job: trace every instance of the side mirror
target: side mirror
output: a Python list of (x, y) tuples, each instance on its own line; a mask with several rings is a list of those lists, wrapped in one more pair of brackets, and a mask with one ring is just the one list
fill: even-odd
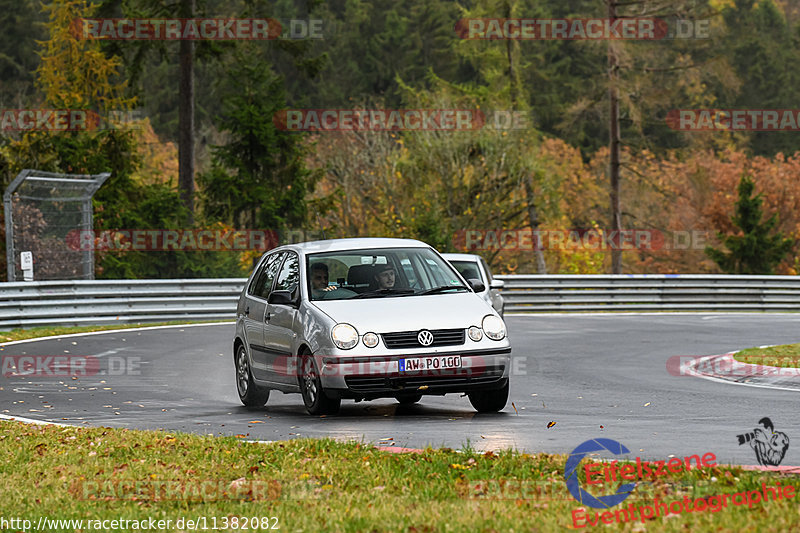
[(468, 279), (467, 281), (474, 292), (478, 293), (483, 292), (486, 288), (484, 284), (481, 280), (477, 279)]
[(501, 289), (505, 287), (504, 281), (496, 279), (493, 279), (490, 283), (490, 288), (495, 289)]
[(277, 290), (272, 292), (271, 292), (268, 298), (268, 303), (271, 304), (281, 305), (296, 306), (297, 302), (293, 299), (291, 291), (281, 290)]

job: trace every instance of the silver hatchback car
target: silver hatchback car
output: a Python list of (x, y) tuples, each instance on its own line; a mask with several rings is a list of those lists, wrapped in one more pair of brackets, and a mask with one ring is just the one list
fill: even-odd
[(402, 405), (418, 402), (422, 396), (466, 392), (473, 407), (480, 412), (495, 412), (504, 409), (508, 398), (511, 348), (502, 318), (475, 293), (483, 284), (468, 282), (435, 250), (419, 240), (364, 238), (309, 242), (283, 246), (265, 253), (246, 283), (238, 303), (236, 329), (233, 347), (238, 395), (246, 407), (261, 407), (267, 402), (271, 390), (301, 394), (309, 414), (330, 414), (338, 411), (342, 399), (367, 400), (394, 396)]

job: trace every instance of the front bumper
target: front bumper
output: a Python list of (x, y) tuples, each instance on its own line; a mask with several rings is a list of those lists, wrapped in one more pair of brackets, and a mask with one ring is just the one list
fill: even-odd
[[(419, 394), (445, 394), (451, 392), (468, 392), (501, 388), (506, 384), (510, 371), (511, 348), (507, 346), (500, 348), (464, 351), (395, 354), (376, 356), (338, 356), (334, 357), (316, 356), (323, 388), (328, 396), (355, 399), (368, 399)], [(451, 355), (461, 355), (462, 368), (435, 370), (398, 372), (396, 363), (401, 359)]]

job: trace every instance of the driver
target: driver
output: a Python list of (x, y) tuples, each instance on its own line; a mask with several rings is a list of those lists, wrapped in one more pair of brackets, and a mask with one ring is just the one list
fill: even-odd
[(395, 271), (391, 265), (387, 263), (378, 267), (375, 273), (374, 278), (377, 283), (379, 290), (391, 289), (395, 287), (396, 275)]
[(337, 285), (329, 286), (329, 272), (327, 264), (319, 262), (312, 264), (310, 268), (311, 287), (312, 300), (347, 298), (356, 294), (346, 289), (340, 289)]

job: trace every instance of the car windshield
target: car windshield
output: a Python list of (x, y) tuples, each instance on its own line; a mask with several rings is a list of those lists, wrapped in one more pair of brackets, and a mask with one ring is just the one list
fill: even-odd
[(484, 282), (485, 284), (486, 280), (482, 276), (477, 262), (468, 260), (451, 260), (450, 262), (462, 276), (465, 279), (476, 279)]
[(307, 255), (307, 275), (310, 300), (333, 300), (416, 296), (469, 290), (449, 264), (429, 248), (390, 248), (386, 249), (351, 250)]

